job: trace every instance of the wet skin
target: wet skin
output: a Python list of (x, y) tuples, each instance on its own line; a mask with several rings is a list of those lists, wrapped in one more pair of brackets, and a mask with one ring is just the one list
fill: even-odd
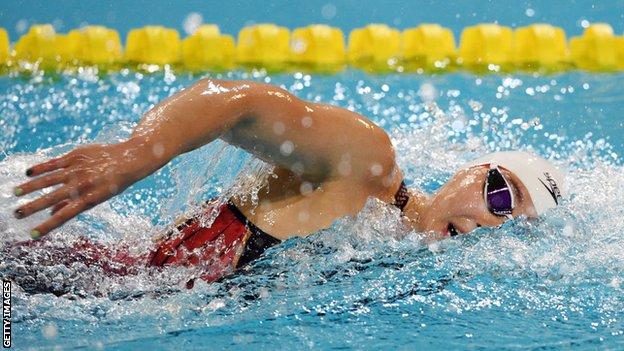
[[(134, 183), (159, 169), (175, 157), (218, 139), (238, 147), (275, 166), (274, 174), (259, 192), (259, 202), (257, 206), (237, 198), (231, 199), (251, 221), (266, 232), (280, 239), (296, 236), (305, 236), (327, 227), (338, 218), (357, 214), (370, 196), (391, 204), (403, 176), (395, 161), (395, 153), (391, 142), (384, 130), (357, 113), (338, 107), (304, 101), (275, 86), (244, 81), (224, 81), (204, 79), (161, 102), (145, 114), (128, 140), (115, 144), (82, 146), (65, 155), (29, 168), (26, 173), (33, 179), (15, 188), (15, 195), (20, 196), (56, 185), (53, 191), (17, 208), (14, 216), (23, 218), (50, 207), (52, 216), (31, 231), (33, 239), (45, 235), (77, 215), (121, 192)], [(466, 233), (478, 226), (498, 226), (506, 219), (490, 214), (485, 205), (483, 191), (487, 167), (476, 167), (458, 173), (433, 196), (429, 196), (416, 189), (410, 191), (412, 195), (404, 213), (405, 221), (416, 230), (434, 233), (433, 238), (449, 237), (449, 223), (459, 232)], [(535, 216), (528, 194), (514, 175), (504, 171), (505, 176), (515, 185), (517, 194), (514, 215)]]

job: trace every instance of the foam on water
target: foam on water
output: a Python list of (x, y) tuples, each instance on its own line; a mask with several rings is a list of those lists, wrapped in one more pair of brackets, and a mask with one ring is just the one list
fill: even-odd
[[(33, 347), (144, 348), (267, 347), (278, 341), (286, 348), (350, 347), (375, 349), (411, 345), (431, 348), (468, 347), (489, 349), (596, 347), (617, 349), (624, 346), (624, 210), (621, 204), (624, 193), (622, 126), (617, 113), (624, 106), (624, 89), (616, 83), (622, 76), (596, 76), (574, 73), (553, 77), (448, 75), (440, 77), (402, 76), (369, 76), (352, 71), (333, 76), (271, 75), (261, 72), (224, 74), (225, 78), (255, 79), (282, 85), (302, 98), (340, 105), (363, 113), (390, 132), (409, 183), (433, 192), (464, 162), (484, 152), (518, 148), (532, 150), (553, 159), (569, 172), (571, 194), (564, 204), (539, 220), (516, 219), (497, 229), (480, 229), (468, 235), (425, 246), (419, 233), (405, 231), (396, 210), (371, 199), (357, 217), (340, 219), (330, 228), (307, 238), (294, 238), (272, 249), (261, 259), (234, 276), (217, 283), (198, 282), (193, 290), (183, 288), (192, 268), (170, 268), (121, 278), (105, 276), (98, 268), (75, 264), (67, 267), (50, 262), (45, 250), (31, 250), (19, 255), (2, 251), (0, 275), (14, 277), (14, 344)], [(75, 76), (0, 79), (2, 124), (0, 175), (0, 229), (4, 243), (28, 238), (27, 230), (47, 216), (44, 212), (22, 221), (13, 220), (11, 210), (26, 199), (14, 199), (11, 188), (24, 180), (23, 173), (27, 166), (92, 140), (110, 142), (126, 137), (142, 113), (158, 101), (190, 83), (195, 78), (168, 73), (149, 76), (127, 71), (101, 79), (88, 69)], [(50, 236), (49, 246), (67, 246), (82, 235), (109, 245), (124, 243), (138, 254), (149, 250), (145, 243), (182, 212), (191, 211), (205, 198), (244, 192), (252, 196), (258, 185), (258, 174), (267, 174), (271, 167), (219, 142), (181, 157), (116, 198), (85, 213)], [(64, 296), (34, 292), (33, 286), (45, 287)]]

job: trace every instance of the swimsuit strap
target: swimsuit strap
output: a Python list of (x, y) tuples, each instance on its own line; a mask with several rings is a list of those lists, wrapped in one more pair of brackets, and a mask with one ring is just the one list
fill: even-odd
[(269, 248), (280, 243), (281, 241), (268, 234), (256, 226), (250, 221), (246, 217), (230, 200), (226, 203), (228, 207), (238, 219), (248, 227), (252, 235), (248, 239), (244, 248), (243, 252), (239, 258), (237, 268), (241, 267), (258, 258)]
[(399, 188), (396, 193), (395, 192), (394, 199), (395, 199), (393, 204), (397, 207), (402, 211), (403, 211), (409, 200), (409, 194), (406, 186), (404, 181), (402, 181)]

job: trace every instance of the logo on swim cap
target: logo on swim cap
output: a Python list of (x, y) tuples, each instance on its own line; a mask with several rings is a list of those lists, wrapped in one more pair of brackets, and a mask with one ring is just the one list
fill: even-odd
[(559, 187), (558, 187), (556, 182), (551, 176), (548, 172), (543, 172), (543, 173), (546, 178), (547, 183), (548, 181), (548, 185), (542, 181), (543, 180), (538, 178), (538, 179), (550, 194), (557, 205), (559, 204), (559, 199), (563, 198), (562, 197)]

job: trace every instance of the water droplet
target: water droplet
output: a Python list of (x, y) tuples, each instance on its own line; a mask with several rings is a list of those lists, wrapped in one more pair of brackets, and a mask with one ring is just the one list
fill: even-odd
[(347, 176), (351, 174), (351, 166), (350, 159), (342, 157), (344, 158), (339, 162), (338, 167), (338, 172), (343, 176)]
[(304, 173), (304, 167), (303, 163), (299, 162), (295, 162), (291, 167), (291, 171), (300, 176)]
[(418, 94), (424, 102), (430, 102), (434, 101), (437, 96), (437, 90), (432, 84), (428, 83), (423, 83), (420, 87)]
[(307, 222), (309, 219), (309, 213), (306, 211), (300, 211), (298, 214), (298, 220), (302, 222)]
[(275, 122), (273, 125), (273, 132), (277, 135), (282, 135), (285, 131), (285, 124), (281, 122)]
[(336, 16), (337, 10), (336, 6), (331, 3), (329, 3), (324, 5), (321, 9), (321, 13), (324, 19), (328, 20), (333, 18)]
[(383, 171), (383, 167), (378, 163), (375, 163), (371, 165), (370, 170), (373, 176), (377, 176), (381, 175)]
[(289, 156), (294, 150), (294, 145), (292, 141), (288, 140), (287, 140), (280, 145), (280, 153), (285, 156)]
[(187, 35), (191, 35), (195, 33), (198, 28), (202, 25), (203, 21), (203, 16), (200, 14), (196, 12), (192, 12), (187, 15), (183, 22), (183, 28)]
[(162, 157), (164, 154), (164, 150), (165, 152), (164, 145), (163, 147), (162, 143), (157, 143), (153, 146), (152, 151), (154, 156), (158, 158)]
[(313, 121), (311, 117), (307, 116), (306, 116), (301, 119), (301, 123), (303, 127), (308, 128), (312, 126)]
[(454, 120), (451, 126), (454, 131), (456, 132), (460, 132), (464, 130), (465, 126), (464, 122), (460, 120)]
[(313, 191), (314, 190), (313, 185), (309, 182), (305, 181), (301, 183), (300, 188), (300, 193), (305, 196), (310, 195)]
[(56, 325), (52, 323), (45, 325), (42, 329), (42, 333), (44, 337), (45, 338), (49, 340), (54, 339), (56, 338), (58, 334), (58, 330)]
[(476, 112), (480, 111), (483, 107), (482, 103), (479, 102), (474, 100), (469, 100), (468, 105), (469, 103), (470, 108), (475, 112)]
[(291, 42), (291, 48), (293, 52), (297, 54), (301, 54), (305, 52), (308, 46), (305, 40), (301, 39), (296, 39), (292, 41)]

